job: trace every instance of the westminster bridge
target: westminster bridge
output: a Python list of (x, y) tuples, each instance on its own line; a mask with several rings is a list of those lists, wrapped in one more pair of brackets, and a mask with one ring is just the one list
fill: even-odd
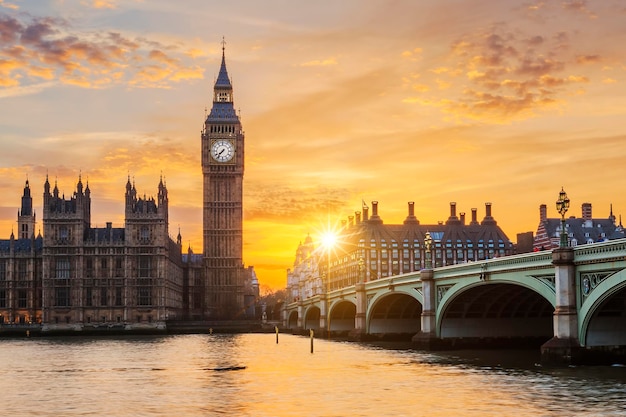
[(577, 363), (624, 360), (626, 351), (626, 238), (606, 242), (544, 251), (434, 268), (363, 282), (363, 273), (358, 284), (286, 304), (283, 313), (283, 325), (295, 332), (312, 329), (319, 335), (350, 337), (354, 339), (410, 337), (417, 348), (432, 350), (479, 346), (484, 347), (534, 343), (541, 345), (542, 361), (549, 363)]

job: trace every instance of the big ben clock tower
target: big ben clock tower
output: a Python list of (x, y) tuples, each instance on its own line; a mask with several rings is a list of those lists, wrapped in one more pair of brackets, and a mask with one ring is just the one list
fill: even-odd
[(237, 317), (244, 309), (244, 268), (242, 260), (243, 183), (244, 163), (244, 135), (239, 118), (234, 108), (233, 89), (226, 69), (224, 44), (223, 42), (221, 67), (214, 86), (213, 103), (201, 134), (202, 150), (203, 190), (203, 253), (206, 291), (205, 298), (205, 314), (207, 318), (231, 319)]

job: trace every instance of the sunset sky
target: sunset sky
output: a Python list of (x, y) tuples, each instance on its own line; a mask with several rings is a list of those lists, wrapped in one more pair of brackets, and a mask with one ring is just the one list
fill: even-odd
[(221, 1), (205, 0), (0, 0), (0, 238), (6, 239), (15, 228), (24, 181), (29, 178), (40, 229), (43, 185), (47, 173), (67, 198), (74, 192), (79, 173), (92, 191), (92, 226), (123, 227), (125, 182), (130, 174), (140, 194), (155, 195), (161, 173), (169, 190), (171, 236), (181, 232), (185, 246), (202, 252), (200, 133), (220, 65), (222, 36), (226, 41), (226, 62), (246, 137), (246, 169), (244, 179), (244, 262), (253, 265), (262, 284), (276, 289), (283, 287), (298, 244), (310, 233), (315, 237), (326, 221), (338, 222), (361, 208), (361, 201), (379, 200), (379, 213), (385, 223), (401, 223), (407, 215), (407, 201), (415, 201), (415, 214), (423, 225), (447, 219), (450, 202), (456, 202), (458, 213), (478, 208), (479, 221), (484, 215), (484, 202), (491, 202), (494, 218), (514, 242), (517, 233), (537, 230), (540, 203), (548, 204), (548, 217), (557, 217), (554, 203), (562, 186), (571, 200), (570, 215), (581, 217), (581, 203), (592, 202), (594, 218), (608, 218), (611, 203), (616, 217), (626, 213), (625, 173), (626, 141), (626, 4), (621, 0), (420, 0)]

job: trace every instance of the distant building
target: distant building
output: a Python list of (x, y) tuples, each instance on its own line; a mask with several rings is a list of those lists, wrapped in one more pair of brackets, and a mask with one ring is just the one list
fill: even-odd
[(44, 324), (44, 330), (80, 330), (100, 327), (141, 328), (164, 328), (165, 320), (183, 317), (183, 270), (180, 233), (176, 243), (168, 235), (168, 203), (167, 188), (161, 179), (159, 184), (157, 198), (140, 198), (130, 180), (126, 184), (125, 207), (125, 224), (123, 228), (114, 228), (110, 222), (103, 228), (91, 227), (91, 192), (88, 184), (84, 189), (80, 176), (75, 191), (70, 198), (60, 195), (56, 183), (52, 191), (47, 177), (44, 185), (43, 204), (43, 236), (34, 236), (35, 219), (29, 182), (25, 185), (21, 209), (18, 213), (18, 230), (31, 236), (0, 241), (0, 324), (11, 325), (34, 323)]
[(520, 254), (521, 253), (526, 253), (533, 252), (534, 244), (534, 235), (532, 231), (526, 232), (517, 234), (516, 253)]
[(307, 297), (356, 284), (362, 272), (364, 282), (420, 270), (425, 267), (427, 253), (424, 240), (427, 231), (433, 239), (430, 254), (433, 267), (483, 260), (513, 254), (514, 246), (492, 216), (491, 203), (485, 204), (485, 217), (479, 223), (476, 209), (472, 209), (471, 220), (467, 223), (465, 213), (456, 214), (456, 203), (450, 203), (450, 214), (447, 221), (423, 226), (415, 216), (413, 202), (408, 202), (408, 215), (402, 224), (385, 225), (378, 213), (378, 202), (373, 201), (371, 218), (367, 206), (363, 206), (363, 219), (360, 212), (355, 212), (355, 216), (350, 216), (341, 229), (337, 247), (328, 251), (321, 247), (316, 247), (310, 236), (298, 247), (293, 268), (287, 271), (287, 293), (291, 300)]
[[(21, 207), (17, 217), (18, 238), (12, 231), (10, 239), (0, 240), (0, 325), (43, 325), (43, 330), (148, 329), (165, 329), (166, 321), (205, 320), (212, 317), (206, 313), (210, 301), (203, 253), (196, 256), (190, 248), (182, 255), (182, 238), (179, 231), (176, 241), (170, 237), (168, 226), (169, 201), (167, 188), (162, 178), (158, 185), (156, 197), (141, 197), (129, 178), (126, 184), (124, 227), (114, 227), (110, 221), (103, 227), (91, 227), (91, 191), (88, 184), (84, 187), (80, 175), (75, 190), (69, 198), (60, 194), (57, 183), (52, 189), (47, 177), (44, 185), (43, 202), (43, 234), (34, 235), (36, 223), (29, 180), (25, 184)], [(240, 286), (238, 293), (246, 303), (232, 317), (254, 318), (259, 285), (253, 268), (241, 266), (238, 275)]]
[(181, 316), (183, 304), (182, 295), (182, 284), (183, 274), (180, 237), (176, 243), (168, 235), (168, 202), (167, 189), (163, 181), (159, 182), (157, 199), (137, 197), (137, 191), (129, 179), (126, 185), (125, 204), (125, 224), (123, 228), (113, 228), (111, 222), (100, 228), (91, 226), (91, 194), (88, 183), (84, 190), (80, 176), (75, 191), (69, 199), (59, 195), (57, 184), (51, 192), (48, 178), (44, 184), (43, 219), (43, 295), (42, 299), (43, 321), (50, 329), (83, 328), (118, 325), (127, 328), (162, 327), (165, 321)]
[[(592, 207), (591, 203), (582, 203), (582, 218), (577, 218), (573, 216), (565, 219), (565, 224), (569, 247), (622, 238), (626, 237), (621, 223), (616, 225), (616, 219), (611, 209), (608, 218), (593, 218), (592, 213)], [(559, 247), (560, 237), (562, 226), (561, 218), (547, 218), (547, 206), (543, 203), (540, 207), (540, 219), (533, 246), (534, 250), (550, 250)]]
[(0, 240), (0, 325), (4, 324), (13, 323), (25, 325), (31, 323), (41, 323), (42, 318), (41, 305), (42, 283), (42, 263), (43, 239), (41, 235), (35, 237), (35, 215), (33, 208), (29, 182), (27, 179), (24, 189), (21, 208), (18, 212), (18, 239), (12, 231), (9, 239)]

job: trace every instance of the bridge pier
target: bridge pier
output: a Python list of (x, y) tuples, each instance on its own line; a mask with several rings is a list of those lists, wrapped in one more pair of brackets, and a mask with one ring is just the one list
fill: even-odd
[(349, 332), (349, 338), (352, 340), (359, 341), (363, 340), (366, 336), (366, 322), (367, 304), (365, 284), (362, 282), (355, 284), (356, 305), (355, 324), (355, 328)]
[(572, 247), (555, 248), (552, 253), (552, 262), (555, 267), (555, 281), (556, 303), (553, 319), (553, 325), (554, 337), (541, 346), (541, 360), (544, 365), (569, 365), (581, 363), (583, 349), (580, 344), (578, 330), (578, 316), (576, 302), (576, 268), (574, 262), (574, 251)]
[(320, 296), (320, 320), (319, 324), (320, 328), (320, 335), (327, 335), (328, 338), (330, 338), (330, 332), (328, 316), (329, 310), (329, 302), (327, 294), (323, 293)]
[(416, 348), (426, 350), (435, 350), (443, 347), (443, 343), (442, 339), (437, 337), (436, 330), (436, 287), (434, 279), (434, 273), (433, 269), (422, 269), (420, 272), (420, 279), (422, 283), (423, 302), (421, 318), (421, 329), (412, 339), (413, 344)]
[(297, 313), (297, 327), (298, 329), (302, 329), (304, 325), (304, 316), (303, 318), (304, 312), (304, 307), (301, 298), (298, 302)]

